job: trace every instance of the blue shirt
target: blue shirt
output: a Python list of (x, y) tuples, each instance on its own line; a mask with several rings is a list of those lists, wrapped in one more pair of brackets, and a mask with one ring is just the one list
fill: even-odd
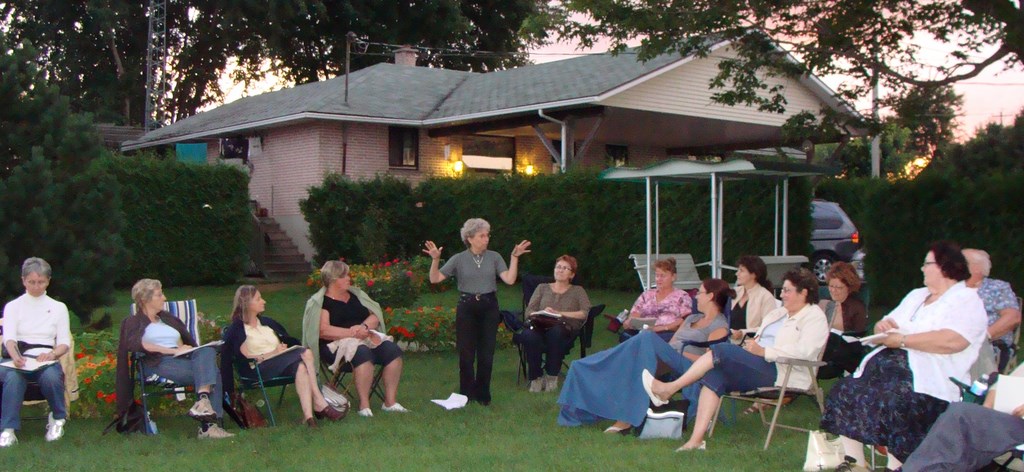
[(784, 322), (789, 317), (782, 317), (764, 328), (761, 333), (757, 341), (763, 348), (773, 347), (777, 336), (782, 327)]
[(160, 321), (151, 323), (146, 327), (142, 338), (142, 342), (168, 348), (174, 348), (178, 347), (181, 337), (177, 330)]
[[(985, 277), (977, 290), (978, 295), (984, 303), (984, 307), (987, 314), (989, 327), (998, 320), (1000, 311), (1009, 308), (1020, 310), (1017, 298), (1009, 284), (1004, 281)], [(1013, 330), (998, 339), (1009, 345), (1013, 343)]]

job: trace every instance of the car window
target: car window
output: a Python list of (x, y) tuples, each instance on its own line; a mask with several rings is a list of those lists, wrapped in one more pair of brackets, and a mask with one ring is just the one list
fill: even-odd
[(830, 230), (839, 229), (842, 225), (843, 221), (841, 216), (839, 213), (829, 206), (817, 204), (813, 206), (812, 217), (814, 230)]

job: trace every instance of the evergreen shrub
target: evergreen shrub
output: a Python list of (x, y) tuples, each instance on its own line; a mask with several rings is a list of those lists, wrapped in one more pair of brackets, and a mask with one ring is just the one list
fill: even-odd
[(225, 165), (189, 164), (140, 156), (105, 159), (100, 165), (120, 183), (124, 226), (122, 237), (129, 254), (124, 269), (117, 274), (119, 285), (130, 285), (140, 278), (155, 278), (170, 286), (232, 283), (242, 274), (247, 255), (251, 229), (248, 196), (248, 177), (238, 168)]

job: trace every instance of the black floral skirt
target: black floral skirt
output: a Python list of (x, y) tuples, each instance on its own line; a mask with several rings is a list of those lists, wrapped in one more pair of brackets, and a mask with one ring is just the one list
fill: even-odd
[(933, 424), (949, 405), (946, 401), (913, 391), (913, 375), (908, 366), (907, 352), (901, 349), (885, 349), (868, 361), (861, 378), (847, 377), (839, 380), (832, 388), (826, 400), (825, 411), (821, 421), (821, 428), (826, 431), (845, 436), (869, 445), (887, 446), (890, 453), (900, 460), (905, 460), (922, 441)]

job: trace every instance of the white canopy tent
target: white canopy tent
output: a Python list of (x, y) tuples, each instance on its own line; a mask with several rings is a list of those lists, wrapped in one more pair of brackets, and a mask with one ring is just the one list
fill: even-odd
[[(830, 168), (800, 163), (738, 159), (721, 162), (694, 161), (675, 159), (656, 163), (643, 169), (629, 168), (614, 168), (603, 171), (601, 178), (609, 180), (642, 182), (645, 186), (646, 202), (646, 251), (649, 262), (652, 254), (660, 255), (659, 187), (661, 183), (711, 182), (710, 207), (711, 260), (697, 265), (710, 265), (712, 277), (721, 278), (723, 268), (736, 269), (722, 263), (723, 223), (723, 207), (725, 182), (752, 179), (775, 181), (774, 255), (788, 255), (787, 239), (788, 231), (788, 190), (790, 178), (820, 175), (832, 175), (836, 172)], [(647, 286), (651, 283), (651, 264), (647, 264), (646, 274)], [(781, 239), (779, 214), (780, 202), (782, 207), (781, 218)]]

